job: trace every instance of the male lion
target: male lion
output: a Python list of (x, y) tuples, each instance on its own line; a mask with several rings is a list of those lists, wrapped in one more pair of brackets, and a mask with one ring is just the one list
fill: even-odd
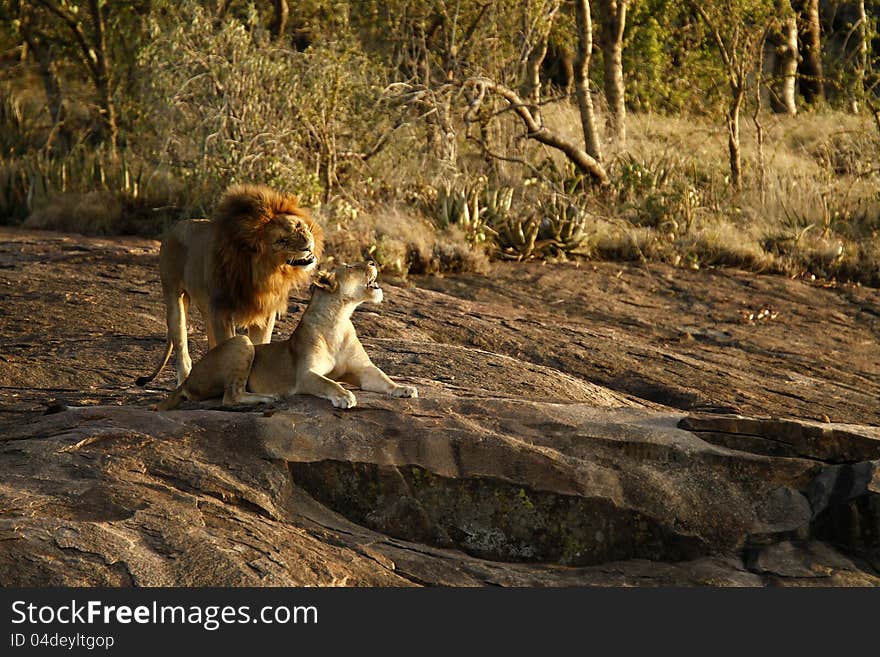
[(235, 335), (236, 327), (246, 327), (252, 343), (259, 344), (270, 342), (277, 315), (286, 313), (290, 288), (305, 286), (323, 250), (323, 231), (304, 208), (299, 207), (297, 197), (280, 193), (266, 186), (238, 185), (227, 189), (211, 220), (189, 220), (178, 222), (164, 237), (160, 251), (159, 264), (168, 331), (166, 349), (157, 367), (150, 375), (138, 378), (137, 385), (144, 385), (155, 378), (167, 362), (173, 349), (177, 351), (177, 384), (182, 383), (193, 367), (188, 351), (186, 316), (191, 300), (199, 308), (207, 328), (209, 349)]
[(356, 307), (363, 302), (381, 303), (384, 294), (376, 282), (377, 272), (374, 262), (355, 265), (340, 265), (331, 272), (322, 272), (313, 284), (312, 298), (293, 334), (286, 341), (256, 345), (245, 335), (235, 336), (207, 353), (193, 368), (188, 378), (165, 400), (157, 406), (157, 410), (171, 410), (186, 399), (196, 401), (223, 396), (223, 405), (268, 403), (284, 396), (307, 394), (329, 399), (335, 408), (353, 408), (356, 404), (355, 395), (336, 381), (345, 381), (364, 390), (385, 393), (393, 397), (418, 397), (416, 387), (397, 384), (372, 363), (357, 336), (350, 318)]

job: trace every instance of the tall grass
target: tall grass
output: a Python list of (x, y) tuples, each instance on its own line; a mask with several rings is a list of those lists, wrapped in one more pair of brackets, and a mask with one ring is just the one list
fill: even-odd
[(25, 227), (77, 232), (88, 234), (133, 234), (147, 236), (158, 236), (173, 220), (191, 214), (185, 202), (186, 194), (180, 183), (166, 175), (159, 169), (124, 155), (113, 158), (103, 151), (79, 147), (61, 156), (54, 156), (42, 150), (0, 158), (0, 213), (3, 223), (12, 224), (22, 223)]

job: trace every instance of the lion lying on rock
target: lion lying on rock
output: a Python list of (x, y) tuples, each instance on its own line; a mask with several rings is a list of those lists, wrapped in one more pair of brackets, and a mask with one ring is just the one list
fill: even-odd
[(293, 394), (309, 394), (330, 400), (335, 408), (352, 408), (357, 404), (354, 394), (337, 383), (343, 381), (368, 391), (385, 393), (394, 397), (418, 397), (416, 387), (397, 384), (373, 364), (356, 335), (350, 316), (361, 302), (381, 303), (384, 294), (377, 283), (377, 269), (373, 262), (357, 265), (341, 265), (330, 272), (320, 274), (313, 284), (312, 298), (293, 334), (287, 341), (256, 345), (245, 335), (235, 336), (207, 353), (193, 368), (187, 379), (165, 400), (157, 406), (157, 410), (171, 410), (185, 400), (199, 401), (222, 396), (223, 405), (268, 403)]
[(157, 367), (150, 375), (138, 378), (137, 385), (144, 385), (155, 378), (167, 362), (173, 349), (177, 351), (177, 377), (180, 385), (193, 367), (188, 351), (186, 315), (191, 301), (195, 302), (206, 323), (209, 349), (235, 335), (236, 327), (246, 327), (251, 341), (256, 344), (269, 343), (277, 316), (286, 313), (291, 287), (305, 287), (323, 249), (323, 231), (304, 208), (299, 207), (296, 196), (285, 195), (265, 186), (239, 185), (230, 188), (223, 196), (211, 220), (190, 220), (178, 222), (166, 235), (161, 246), (159, 264), (168, 331), (166, 349)]

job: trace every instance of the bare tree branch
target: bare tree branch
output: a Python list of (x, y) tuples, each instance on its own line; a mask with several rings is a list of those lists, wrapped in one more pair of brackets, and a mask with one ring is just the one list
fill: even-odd
[(521, 165), (529, 169), (536, 176), (548, 183), (553, 183), (539, 169), (529, 162), (521, 158), (506, 156), (500, 154), (492, 151), (487, 143), (484, 139), (468, 134), (466, 137), (468, 141), (476, 143), (481, 149), (483, 155), (495, 160), (513, 163)]
[[(516, 92), (487, 78), (474, 78), (463, 83), (462, 86), (475, 87), (477, 94), (477, 99), (481, 100), (487, 91), (502, 97), (522, 121), (528, 130), (528, 137), (546, 145), (561, 151), (579, 170), (601, 185), (609, 184), (608, 174), (598, 160), (579, 147), (547, 129), (544, 125), (539, 124), (526, 104)], [(465, 117), (471, 116), (475, 108), (473, 100), (472, 105)]]

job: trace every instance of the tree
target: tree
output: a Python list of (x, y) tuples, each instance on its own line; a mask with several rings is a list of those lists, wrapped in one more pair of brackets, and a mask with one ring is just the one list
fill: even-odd
[(825, 101), (822, 55), (821, 26), (819, 7), (819, 0), (796, 0), (795, 9), (799, 15), (798, 24), (801, 47), (802, 59), (799, 64), (800, 82), (800, 90), (805, 100), (809, 104), (813, 105)]
[(529, 138), (561, 151), (580, 171), (601, 185), (606, 185), (610, 182), (607, 173), (599, 161), (591, 154), (547, 128), (536, 120), (527, 103), (514, 91), (487, 78), (476, 78), (467, 81), (464, 86), (473, 88), (476, 92), (465, 117), (465, 121), (471, 121), (473, 115), (479, 107), (486, 93), (493, 93), (504, 99), (509, 107), (524, 123), (528, 131)]
[[(492, 94), (504, 100), (510, 110), (525, 124), (528, 138), (561, 151), (579, 171), (600, 185), (607, 185), (609, 181), (608, 175), (601, 163), (601, 150), (593, 105), (589, 90), (589, 69), (593, 43), (591, 11), (588, 0), (575, 0), (575, 18), (578, 37), (578, 48), (574, 70), (574, 86), (580, 112), (584, 143), (583, 147), (567, 139), (558, 133), (551, 130), (542, 122), (535, 102), (529, 102), (508, 86), (486, 76), (473, 77), (457, 85), (464, 87), (471, 92), (470, 106), (464, 117), (466, 123), (476, 123), (478, 111), (486, 94)], [(489, 120), (500, 113), (494, 112), (489, 115)]]
[[(22, 17), (23, 37), (38, 45), (36, 55), (43, 71), (44, 82), (50, 107), (59, 103), (60, 87), (56, 90), (53, 83), (49, 82), (54, 65), (52, 49), (69, 48), (86, 72), (95, 90), (101, 128), (100, 137), (109, 146), (112, 157), (116, 154), (119, 129), (117, 119), (116, 105), (113, 98), (113, 82), (107, 43), (107, 17), (110, 10), (110, 3), (99, 0), (80, 2), (64, 0), (35, 0), (22, 2), (20, 8)], [(56, 117), (61, 117), (57, 109), (52, 109)], [(60, 43), (49, 43), (57, 39)]]
[(589, 71), (593, 45), (593, 30), (590, 4), (588, 0), (575, 0), (575, 12), (578, 47), (574, 68), (574, 88), (579, 108), (586, 152), (599, 163), (602, 159), (602, 155), (595, 113), (589, 88)]
[(740, 115), (748, 89), (749, 77), (760, 60), (760, 56), (773, 15), (773, 6), (761, 0), (740, 0), (730, 3), (706, 3), (692, 0), (692, 6), (706, 25), (720, 57), (730, 94), (726, 116), (731, 177), (731, 186), (738, 192), (742, 186), (742, 160), (740, 144)]
[(20, 35), (36, 62), (42, 81), (52, 127), (46, 142), (46, 149), (59, 145), (61, 150), (66, 150), (69, 145), (69, 135), (65, 125), (65, 108), (61, 81), (58, 72), (58, 68), (50, 37), (35, 22), (35, 16), (24, 7), (20, 13), (18, 22)]
[(286, 32), (287, 23), (289, 18), (289, 7), (288, 0), (273, 0), (274, 11), (270, 27), (270, 32), (276, 40), (280, 40)]
[(859, 108), (859, 103), (865, 96), (866, 77), (868, 72), (869, 60), (869, 31), (868, 18), (864, 0), (857, 0), (858, 19), (853, 28), (857, 33), (857, 45), (856, 72), (851, 97), (851, 106), (856, 113)]
[(625, 145), (626, 137), (626, 117), (625, 88), (623, 72), (623, 40), (626, 23), (626, 17), (629, 0), (601, 0), (600, 4), (602, 15), (600, 35), (603, 54), (604, 88), (609, 111), (608, 122), (610, 137), (621, 147)]
[[(608, 174), (598, 160), (581, 144), (548, 127), (542, 120), (540, 65), (548, 47), (547, 42), (562, 3), (558, 0), (529, 0), (526, 4), (477, 2), (434, 3), (432, 12), (411, 15), (421, 25), (411, 54), (404, 51), (404, 61), (411, 60), (419, 64), (406, 66), (415, 73), (410, 81), (393, 84), (389, 88), (401, 105), (417, 111), (426, 123), (440, 127), (439, 160), (451, 166), (457, 166), (455, 118), (451, 111), (453, 103), (465, 96), (469, 105), (463, 116), (468, 140), (478, 144), (489, 161), (510, 160), (533, 168), (528, 162), (499, 153), (489, 141), (493, 134), (490, 128), (494, 121), (513, 115), (525, 128), (525, 135), (499, 132), (501, 138), (516, 142), (524, 137), (558, 150), (588, 179), (601, 185), (609, 183)], [(419, 12), (424, 12), (425, 3), (413, 2)], [(485, 43), (493, 43), (493, 48), (480, 48)], [(470, 130), (475, 124), (479, 129), (478, 135)], [(521, 34), (520, 39), (511, 39), (510, 34)], [(590, 146), (599, 146), (597, 136)], [(395, 12), (395, 19), (400, 20), (400, 12)], [(499, 110), (496, 101), (504, 105)]]
[[(548, 50), (549, 36), (553, 26), (555, 16), (561, 6), (561, 0), (544, 0), (533, 8), (530, 4), (526, 4), (526, 8), (523, 50), (524, 56), (524, 80), (522, 86), (522, 96), (532, 104), (532, 111), (536, 118), (540, 118), (541, 82), (540, 76), (541, 67)], [(534, 14), (533, 18), (528, 14)]]
[(772, 79), (770, 83), (770, 103), (774, 112), (788, 114), (792, 116), (797, 114), (796, 91), (797, 68), (801, 57), (798, 48), (798, 40), (797, 17), (792, 8), (789, 0), (776, 0), (778, 16), (777, 23), (768, 35), (768, 42), (773, 48), (773, 58)]
[(555, 85), (557, 89), (567, 96), (571, 95), (573, 90), (574, 66), (574, 50), (565, 35), (555, 34), (550, 37), (547, 52), (542, 62), (542, 73), (547, 81)]

